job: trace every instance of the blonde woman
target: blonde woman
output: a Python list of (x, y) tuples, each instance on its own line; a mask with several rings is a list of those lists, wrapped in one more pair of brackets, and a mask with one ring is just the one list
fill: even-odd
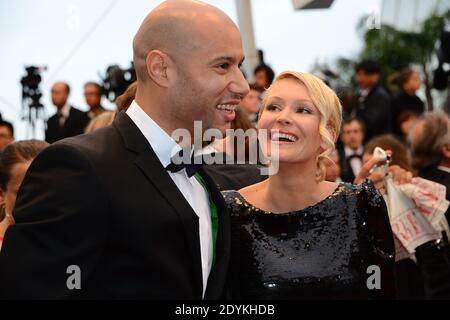
[(113, 123), (114, 120), (117, 113), (114, 111), (105, 111), (100, 114), (94, 117), (89, 123), (86, 129), (85, 128), (85, 133), (90, 133), (98, 129), (103, 128)]
[(315, 76), (308, 74), (288, 71), (279, 75), (267, 92), (262, 106), (258, 128), (268, 130), (268, 155), (277, 144), (279, 164), (278, 172), (261, 182), (236, 191), (225, 191), (224, 196), (232, 216), (232, 238), (230, 273), (230, 293), (233, 298), (248, 299), (353, 299), (390, 298), (394, 296), (392, 275), (394, 263), (394, 245), (385, 204), (381, 195), (368, 179), (359, 185), (324, 181), (325, 171), (324, 161), (333, 150), (341, 122), (341, 106), (334, 92)]

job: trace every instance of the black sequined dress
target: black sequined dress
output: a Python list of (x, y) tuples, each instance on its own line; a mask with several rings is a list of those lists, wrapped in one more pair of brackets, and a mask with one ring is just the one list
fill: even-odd
[(385, 203), (380, 193), (376, 190), (371, 182), (367, 181), (357, 186), (342, 182), (330, 196), (316, 204), (302, 210), (285, 213), (273, 213), (261, 210), (249, 203), (236, 191), (224, 191), (223, 194), (231, 214), (232, 239), (229, 289), (231, 298), (236, 299), (391, 299), (395, 297), (393, 276), (394, 260), (394, 244)]

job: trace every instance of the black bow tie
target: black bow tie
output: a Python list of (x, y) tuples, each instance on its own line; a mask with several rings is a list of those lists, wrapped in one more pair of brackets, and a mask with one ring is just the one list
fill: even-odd
[(188, 177), (192, 177), (198, 170), (202, 165), (202, 156), (196, 157), (193, 156), (192, 147), (188, 147), (183, 149), (182, 149), (176, 154), (171, 158), (171, 163), (165, 169), (169, 171), (175, 173), (185, 169)]
[(347, 159), (350, 160), (354, 158), (358, 158), (358, 159), (362, 160), (362, 155), (358, 154), (353, 154), (349, 156), (348, 155)]

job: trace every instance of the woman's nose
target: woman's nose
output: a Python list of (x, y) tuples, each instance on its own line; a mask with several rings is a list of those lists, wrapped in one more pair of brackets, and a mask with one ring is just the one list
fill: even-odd
[(286, 108), (280, 112), (278, 118), (277, 117), (277, 122), (283, 125), (287, 125), (291, 123), (291, 119), (290, 112), (288, 109), (289, 108)]

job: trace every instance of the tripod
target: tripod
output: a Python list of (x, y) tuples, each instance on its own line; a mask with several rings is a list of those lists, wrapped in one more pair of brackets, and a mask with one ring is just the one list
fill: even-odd
[(41, 104), (40, 99), (43, 96), (39, 88), (39, 85), (42, 79), (40, 75), (40, 68), (34, 66), (30, 66), (25, 68), (28, 73), (21, 79), (22, 89), (22, 114), (21, 119), (28, 122), (27, 133), (27, 138), (36, 138), (36, 125), (39, 121), (43, 122), (46, 117), (44, 106)]

